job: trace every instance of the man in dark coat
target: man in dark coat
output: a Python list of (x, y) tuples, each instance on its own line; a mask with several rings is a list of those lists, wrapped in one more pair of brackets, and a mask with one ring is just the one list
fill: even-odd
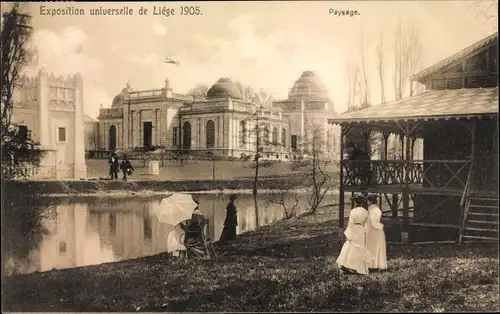
[(226, 217), (224, 223), (224, 227), (220, 239), (221, 242), (227, 241), (236, 240), (237, 227), (238, 223), (236, 205), (235, 207), (234, 202), (238, 195), (232, 194), (229, 199), (230, 201), (226, 208)]
[(118, 179), (118, 175), (119, 163), (117, 156), (115, 152), (114, 152), (112, 153), (111, 153), (108, 159), (109, 169), (109, 173), (111, 181), (112, 180), (116, 180)]
[(359, 177), (360, 183), (366, 185), (370, 184), (371, 180), (371, 163), (370, 165), (371, 158), (369, 154), (361, 149), (357, 144), (352, 144), (351, 149), (349, 156), (349, 160), (354, 161), (351, 165), (351, 169), (352, 181), (356, 182)]

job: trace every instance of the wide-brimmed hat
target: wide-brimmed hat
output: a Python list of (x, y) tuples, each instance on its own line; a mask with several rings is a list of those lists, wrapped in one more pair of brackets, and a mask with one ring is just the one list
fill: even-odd
[(374, 193), (370, 193), (372, 194), (369, 194), (366, 198), (371, 201), (376, 200), (378, 199), (379, 195)]

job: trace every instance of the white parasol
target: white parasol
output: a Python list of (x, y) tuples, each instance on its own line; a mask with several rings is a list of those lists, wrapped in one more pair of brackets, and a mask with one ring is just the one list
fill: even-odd
[(159, 206), (155, 209), (155, 213), (160, 223), (171, 224), (169, 225), (175, 226), (182, 222), (191, 218), (193, 211), (198, 205), (193, 199), (190, 194), (176, 193), (166, 198), (162, 199)]

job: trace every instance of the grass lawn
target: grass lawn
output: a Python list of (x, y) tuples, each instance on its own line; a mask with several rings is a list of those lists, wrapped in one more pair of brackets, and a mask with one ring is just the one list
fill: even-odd
[[(213, 165), (211, 161), (201, 160), (187, 161), (181, 166), (179, 162), (170, 160), (165, 160), (162, 167), (160, 163), (159, 175), (148, 175), (148, 164), (144, 167), (143, 161), (133, 159), (132, 163), (135, 168), (134, 173), (128, 178), (131, 180), (211, 180), (213, 175)], [(215, 179), (220, 180), (243, 179), (253, 179), (255, 174), (255, 169), (250, 166), (251, 162), (231, 161), (215, 161)], [(309, 168), (305, 167), (297, 169), (296, 165), (292, 162), (277, 162), (265, 167), (263, 165), (259, 170), (259, 178), (280, 177), (296, 177), (310, 172)], [(109, 177), (109, 170), (107, 160), (86, 159), (87, 171), (87, 178)], [(332, 163), (326, 169), (331, 175), (333, 179), (337, 179), (338, 168)], [(119, 178), (123, 177), (120, 172)]]
[(340, 274), (334, 263), (342, 244), (337, 236), (335, 213), (331, 211), (275, 223), (241, 235), (234, 244), (217, 247), (222, 256), (218, 262), (193, 260), (185, 264), (173, 265), (166, 254), (116, 263), (66, 270), (61, 270), (6, 278), (4, 282), (4, 311), (11, 311), (265, 311), (499, 311), (498, 247), (482, 245), (467, 246), (445, 245), (410, 246), (388, 245), (389, 271), (365, 276)]

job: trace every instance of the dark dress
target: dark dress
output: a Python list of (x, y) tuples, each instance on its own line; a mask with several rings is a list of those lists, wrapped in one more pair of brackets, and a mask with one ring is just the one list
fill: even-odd
[(226, 212), (226, 217), (224, 222), (224, 226), (220, 239), (220, 241), (228, 241), (235, 240), (236, 238), (236, 229), (238, 224), (237, 217), (237, 211), (236, 207), (233, 202), (231, 202), (227, 205)]
[(351, 166), (351, 180), (356, 183), (359, 180), (361, 184), (365, 184), (366, 185), (370, 184), (371, 178), (371, 168), (370, 161), (371, 159), (369, 154), (358, 148), (355, 148), (348, 160), (355, 161), (362, 161), (359, 163), (353, 163)]
[(204, 258), (208, 254), (204, 236), (205, 218), (202, 214), (195, 211), (192, 215), (191, 219), (185, 222), (185, 224), (181, 227), (186, 231), (185, 236), (184, 245), (186, 246), (188, 257), (200, 256)]

